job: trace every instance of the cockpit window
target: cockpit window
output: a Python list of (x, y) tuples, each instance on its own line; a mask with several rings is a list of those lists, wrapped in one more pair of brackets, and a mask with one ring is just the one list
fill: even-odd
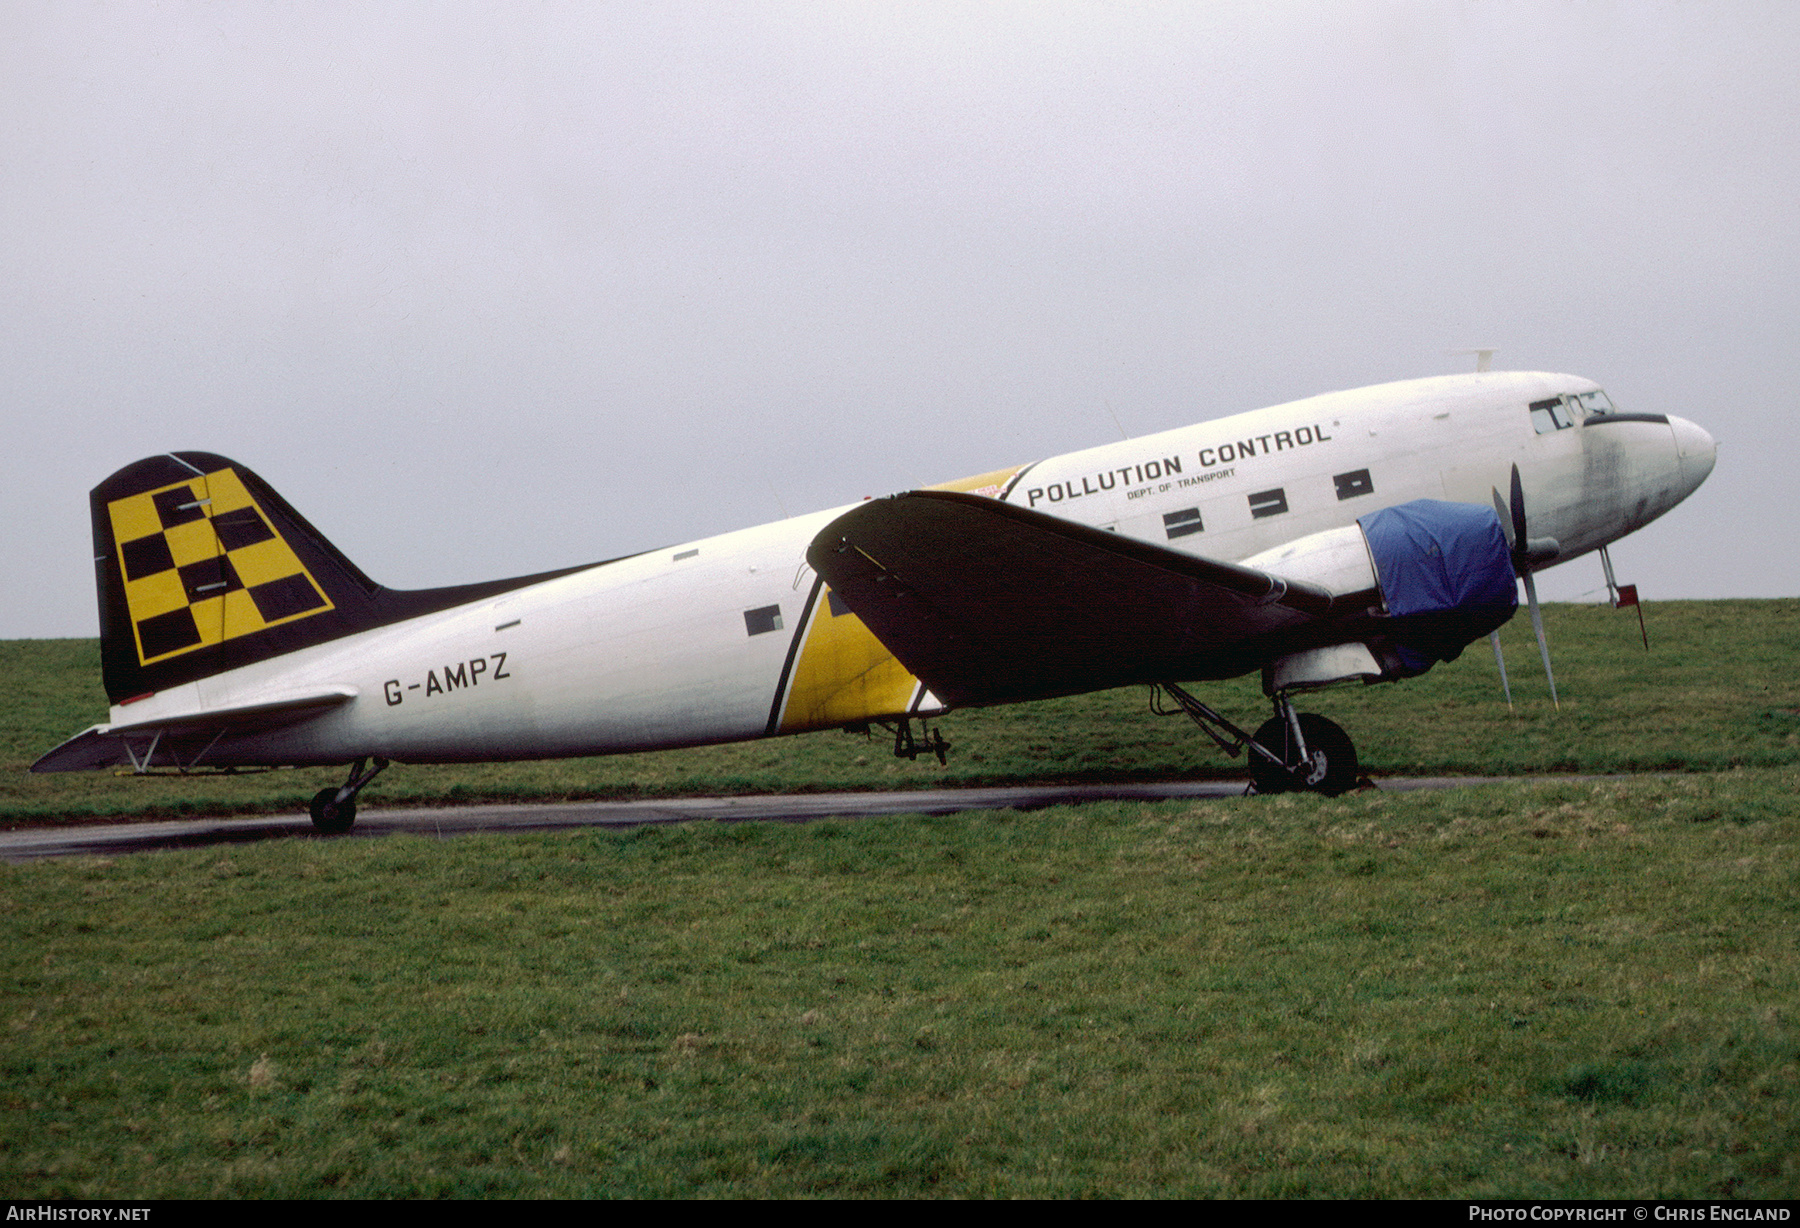
[(1579, 417), (1584, 418), (1618, 412), (1604, 391), (1596, 390), (1591, 392), (1573, 394), (1569, 399), (1575, 406)]
[[(1530, 403), (1529, 408), (1534, 430), (1539, 434), (1547, 434), (1594, 419), (1620, 415), (1619, 411), (1603, 391), (1597, 389), (1589, 392), (1574, 393)], [(1622, 420), (1635, 418), (1639, 415), (1624, 415)]]
[(1546, 434), (1557, 430), (1569, 428), (1575, 425), (1568, 406), (1561, 396), (1531, 403), (1529, 408), (1534, 429), (1539, 434)]

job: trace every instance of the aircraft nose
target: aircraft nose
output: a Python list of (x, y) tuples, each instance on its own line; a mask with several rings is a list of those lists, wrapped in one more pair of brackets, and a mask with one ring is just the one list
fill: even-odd
[(1709, 433), (1695, 423), (1677, 416), (1669, 415), (1668, 420), (1676, 441), (1682, 477), (1690, 492), (1698, 488), (1711, 473), (1716, 461), (1717, 443)]

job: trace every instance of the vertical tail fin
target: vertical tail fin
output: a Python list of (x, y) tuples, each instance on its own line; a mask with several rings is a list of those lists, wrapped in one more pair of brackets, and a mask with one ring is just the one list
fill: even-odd
[(377, 587), (257, 476), (223, 456), (188, 451), (147, 458), (116, 472), (91, 493), (105, 685), (110, 699), (116, 702), (350, 633), (369, 624)]
[(559, 572), (452, 588), (412, 591), (387, 590), (370, 579), (252, 471), (224, 457), (200, 451), (150, 457), (119, 470), (91, 492), (104, 680), (110, 702), (115, 703), (362, 631), (567, 573)]

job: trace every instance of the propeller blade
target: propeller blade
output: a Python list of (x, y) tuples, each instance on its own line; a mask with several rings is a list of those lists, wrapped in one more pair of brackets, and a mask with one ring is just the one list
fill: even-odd
[(1516, 574), (1523, 575), (1532, 565), (1545, 564), (1555, 561), (1561, 553), (1559, 540), (1552, 538), (1528, 538), (1521, 477), (1516, 463), (1512, 468), (1511, 481), (1511, 506), (1502, 500), (1497, 488), (1491, 488), (1495, 509), (1501, 521)]
[(1529, 571), (1524, 571), (1523, 576), (1528, 599), (1530, 616), (1541, 654), (1554, 706), (1560, 711), (1560, 703), (1557, 694), (1547, 641), (1543, 625), (1541, 610), (1536, 591), (1533, 576)]
[(1510, 551), (1516, 549), (1516, 539), (1513, 532), (1510, 513), (1497, 488), (1491, 488), (1494, 506)]
[(1511, 508), (1511, 519), (1515, 549), (1523, 549), (1528, 539), (1527, 522), (1521, 476), (1518, 466), (1515, 462), (1511, 468), (1510, 496)]
[(1510, 691), (1510, 687), (1499, 636), (1497, 630), (1489, 634), (1490, 641), (1493, 649), (1509, 711), (1513, 711), (1514, 707)]
[[(1560, 543), (1554, 538), (1531, 539), (1528, 535), (1522, 479), (1517, 463), (1511, 466), (1509, 503), (1503, 503), (1497, 488), (1492, 488), (1495, 508), (1507, 537), (1515, 573), (1524, 581), (1532, 624), (1540, 650), (1553, 703), (1560, 710), (1549, 651), (1531, 567), (1532, 563), (1548, 563), (1560, 555)], [(1497, 631), (1490, 636), (1510, 708), (1511, 696)]]

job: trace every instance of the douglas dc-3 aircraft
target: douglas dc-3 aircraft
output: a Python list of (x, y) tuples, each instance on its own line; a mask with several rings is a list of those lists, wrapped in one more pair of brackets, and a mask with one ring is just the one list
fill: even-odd
[[(33, 770), (213, 771), (266, 766), (353, 764), (345, 783), (314, 798), (313, 821), (328, 833), (351, 827), (357, 793), (389, 763), (513, 760), (639, 751), (880, 724), (894, 730), (896, 754), (944, 753), (939, 733), (914, 739), (911, 722), (951, 711), (1143, 683), (1158, 686), (1230, 753), (1247, 748), (1254, 787), (1342, 792), (1357, 781), (1353, 744), (1333, 722), (1295, 711), (1291, 696), (1327, 684), (1415, 676), (1506, 622), (1531, 571), (1604, 547), (1674, 507), (1710, 474), (1717, 447), (1705, 430), (1679, 417), (1618, 411), (1592, 380), (1545, 373), (1472, 373), (1332, 393), (607, 562), (464, 587), (398, 592), (371, 581), (253, 472), (219, 455), (182, 451), (141, 460), (108, 477), (91, 494), (108, 719), (46, 754)], [(1260, 670), (1276, 713), (1251, 736), (1177, 685)]]

